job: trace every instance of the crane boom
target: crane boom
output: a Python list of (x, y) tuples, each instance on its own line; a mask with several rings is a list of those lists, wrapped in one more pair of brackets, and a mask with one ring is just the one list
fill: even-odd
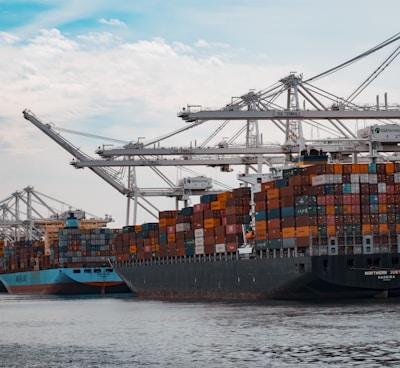
[[(24, 118), (28, 120), (68, 152), (78, 161), (89, 161), (92, 159), (90, 157), (82, 152), (67, 140), (58, 134), (53, 130), (49, 124), (44, 124), (30, 111), (26, 109), (23, 112)], [(121, 193), (125, 195), (129, 195), (130, 190), (110, 176), (105, 170), (99, 167), (90, 167), (90, 171), (91, 170), (116, 189)]]

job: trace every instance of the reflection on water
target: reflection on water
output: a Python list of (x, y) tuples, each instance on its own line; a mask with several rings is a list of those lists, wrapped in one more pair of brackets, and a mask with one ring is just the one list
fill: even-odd
[(145, 301), (124, 295), (111, 296), (59, 297), (15, 296), (1, 294), (0, 299), (0, 367), (202, 367), (323, 367), (327, 366), (348, 367), (396, 367), (400, 365), (400, 343), (399, 300), (337, 303), (282, 303), (274, 302), (258, 304), (236, 303), (201, 303)]

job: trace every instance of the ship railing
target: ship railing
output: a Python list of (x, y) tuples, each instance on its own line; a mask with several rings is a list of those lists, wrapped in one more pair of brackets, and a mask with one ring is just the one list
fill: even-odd
[[(355, 234), (357, 233), (343, 235), (338, 232), (336, 235), (323, 237), (310, 236), (308, 243), (304, 246), (300, 247), (296, 245), (290, 248), (283, 248), (283, 245), (278, 249), (262, 249), (254, 251), (254, 258), (296, 258), (308, 256), (319, 257), (317, 256), (338, 255), (369, 254), (395, 254), (400, 253), (400, 234)], [(116, 262), (127, 266), (141, 266), (208, 262), (225, 262), (241, 259), (238, 252), (223, 253), (201, 254), (167, 257), (155, 257), (147, 259), (133, 259), (128, 261)]]

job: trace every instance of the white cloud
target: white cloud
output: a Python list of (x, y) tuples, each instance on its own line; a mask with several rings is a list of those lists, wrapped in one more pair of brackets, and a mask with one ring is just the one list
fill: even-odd
[(118, 19), (114, 18), (111, 18), (108, 20), (104, 18), (100, 18), (102, 19), (99, 19), (99, 23), (101, 23), (107, 25), (119, 27), (126, 27), (126, 24)]
[(108, 32), (90, 32), (90, 33), (83, 35), (78, 35), (77, 37), (79, 40), (86, 41), (92, 44), (103, 45), (109, 45), (109, 44), (117, 42), (117, 43), (121, 42), (121, 39)]
[(225, 43), (215, 42), (208, 42), (202, 39), (200, 40), (198, 40), (195, 44), (196, 47), (201, 48), (225, 48), (225, 49), (229, 48), (229, 45)]
[(20, 41), (20, 38), (17, 36), (7, 32), (0, 32), (0, 42), (7, 44), (14, 44)]

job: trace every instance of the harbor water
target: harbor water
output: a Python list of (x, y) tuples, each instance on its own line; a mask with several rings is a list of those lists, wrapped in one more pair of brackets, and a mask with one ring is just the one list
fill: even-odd
[(0, 367), (16, 367), (84, 367), (88, 368), (101, 367), (266, 367), (323, 367), (327, 366), (348, 367), (396, 367), (400, 365), (400, 300), (379, 300), (358, 302), (306, 303), (281, 302), (253, 303), (170, 302), (139, 300), (126, 295), (93, 297), (37, 297), (0, 294)]

